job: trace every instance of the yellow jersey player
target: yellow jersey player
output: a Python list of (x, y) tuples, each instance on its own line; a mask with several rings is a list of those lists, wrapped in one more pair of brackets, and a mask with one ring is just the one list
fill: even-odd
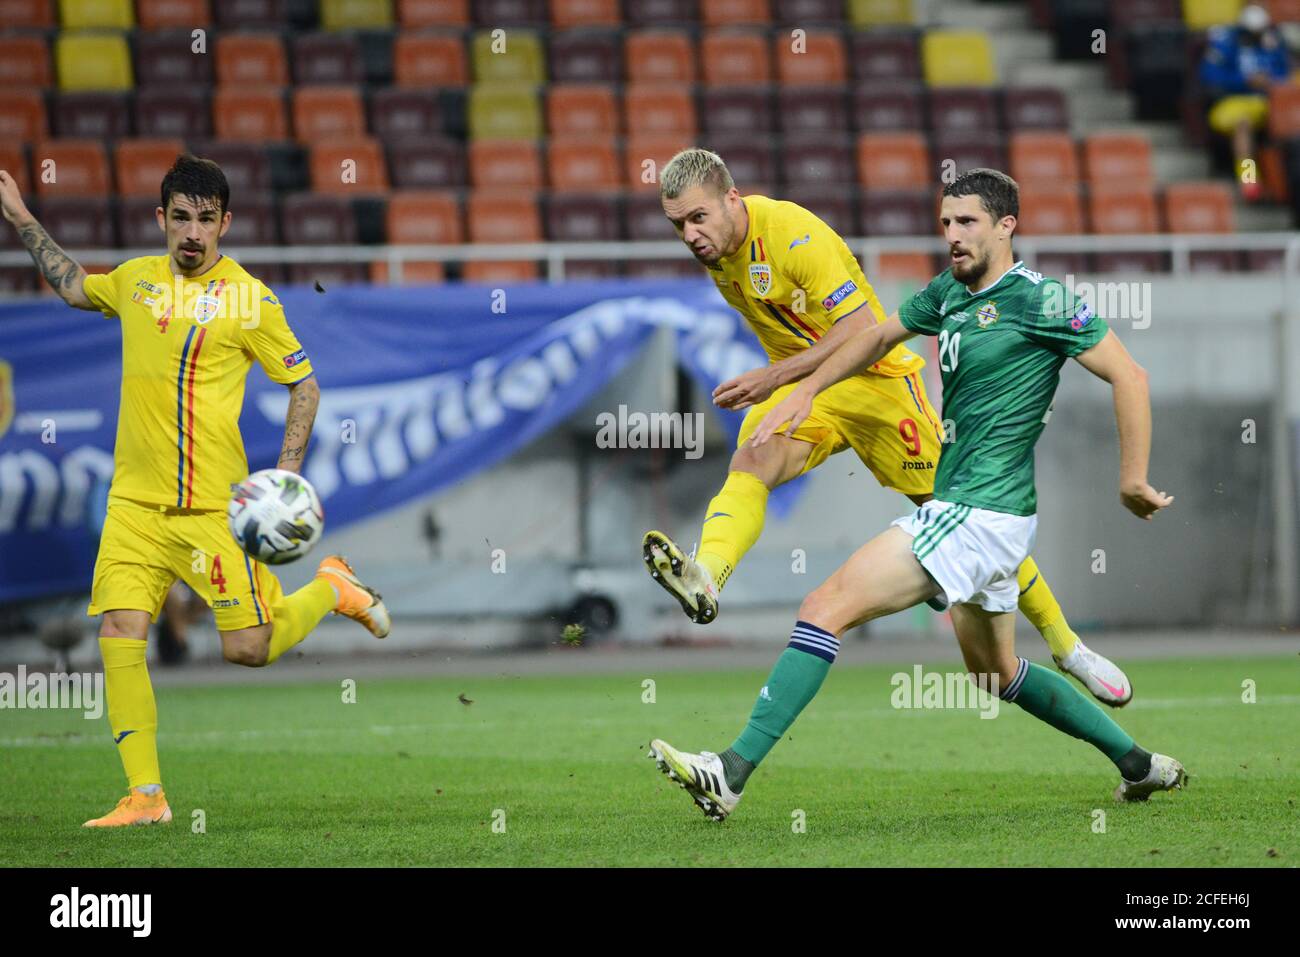
[[(849, 377), (818, 394), (811, 415), (795, 429), (756, 447), (747, 441), (765, 415), (792, 391), (796, 383), (847, 340), (888, 318), (847, 244), (817, 216), (796, 204), (757, 195), (741, 196), (721, 156), (699, 148), (680, 151), (663, 169), (660, 180), (663, 211), (728, 303), (746, 319), (772, 363), (721, 384), (713, 394), (717, 406), (747, 410), (725, 484), (707, 507), (696, 554), (689, 556), (662, 531), (646, 532), (642, 555), (653, 578), (677, 599), (691, 620), (705, 624), (717, 618), (719, 594), (741, 559), (761, 535), (769, 490), (813, 469), (831, 455), (850, 447), (882, 486), (898, 490), (919, 506), (930, 499), (944, 438), (940, 418), (928, 400), (919, 372), (925, 361), (899, 344), (864, 372)], [(1020, 608), (1049, 645), (1059, 667), (1076, 677), (1103, 703), (1121, 707), (1131, 699), (1131, 685), (1121, 668), (1079, 642), (1031, 556), (1019, 567)]]
[(212, 606), (226, 661), (256, 668), (269, 664), (299, 642), (331, 611), (356, 619), (380, 639), (388, 633), (390, 619), (379, 595), (361, 582), (339, 555), (324, 559), (311, 583), (286, 596), (271, 569), (249, 558), (230, 535), (226, 515), (232, 485), (247, 477), (248, 467), (238, 424), (247, 372), (255, 359), (271, 379), (291, 390), (278, 469), (300, 470), (320, 397), (310, 363), (273, 293), (218, 249), (231, 220), (228, 183), (217, 163), (187, 155), (179, 157), (162, 182), (157, 221), (166, 238), (167, 255), (131, 259), (105, 275), (89, 275), (50, 238), (26, 207), (13, 177), (0, 169), (0, 210), (16, 229), (47, 282), (69, 305), (121, 321), (123, 373), (112, 485), (93, 578), (88, 614), (102, 616), (99, 642), (104, 662), (109, 722), (128, 780), (128, 793), (111, 812), (84, 825), (94, 827), (168, 822), (172, 815), (163, 791), (156, 744), (157, 712), (145, 658), (147, 633), (175, 579), (182, 579)]

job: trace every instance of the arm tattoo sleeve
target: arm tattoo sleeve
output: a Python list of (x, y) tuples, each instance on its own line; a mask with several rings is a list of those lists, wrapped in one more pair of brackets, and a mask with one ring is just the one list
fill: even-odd
[(33, 222), (20, 228), (19, 233), (32, 258), (46, 280), (59, 295), (66, 297), (82, 270), (81, 266), (67, 255), (49, 236), (39, 223)]
[(307, 449), (319, 401), (319, 387), (310, 379), (290, 387), (290, 398), (286, 416), (285, 435), (277, 467), (288, 471), (299, 472)]

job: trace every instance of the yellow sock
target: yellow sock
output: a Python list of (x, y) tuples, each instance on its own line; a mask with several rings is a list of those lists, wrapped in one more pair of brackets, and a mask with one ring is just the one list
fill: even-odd
[(130, 787), (162, 783), (156, 744), (157, 712), (155, 699), (146, 664), (146, 640), (116, 637), (99, 637), (99, 644), (104, 664), (109, 723)]
[(329, 612), (335, 608), (338, 598), (333, 586), (325, 579), (316, 579), (291, 594), (283, 597), (270, 608), (273, 629), (268, 654), (267, 665), (273, 663), (287, 650), (303, 640)]
[(702, 530), (696, 561), (708, 569), (717, 587), (721, 590), (738, 562), (757, 540), (762, 531), (769, 490), (759, 478), (751, 473), (732, 471), (720, 491), (709, 504)]
[(1056, 658), (1065, 658), (1073, 649), (1079, 640), (1066, 620), (1059, 604), (1032, 557), (1027, 557), (1018, 569), (1018, 582), (1020, 590), (1019, 609), (1039, 632)]

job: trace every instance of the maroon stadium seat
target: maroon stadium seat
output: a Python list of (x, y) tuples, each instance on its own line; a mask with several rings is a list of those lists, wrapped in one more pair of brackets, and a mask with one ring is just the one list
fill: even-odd
[(360, 83), (364, 79), (360, 46), (355, 36), (347, 34), (331, 33), (313, 33), (293, 37), (291, 51), (294, 81), (298, 84), (337, 84)]
[(778, 0), (773, 6), (773, 18), (777, 24), (788, 27), (827, 26), (844, 25), (844, 0)]
[(544, 206), (544, 229), (548, 240), (578, 242), (616, 240), (623, 234), (620, 205), (617, 197), (607, 194), (551, 194)]
[(920, 84), (907, 81), (897, 82), (875, 82), (858, 86), (851, 95), (852, 128), (860, 132), (886, 132), (920, 130), (924, 128), (923, 89)]
[(992, 90), (975, 88), (942, 88), (930, 90), (928, 98), (929, 112), (929, 128), (938, 133), (969, 133), (995, 137), (1000, 126), (996, 96)]
[(854, 78), (859, 81), (894, 80), (921, 80), (921, 72), (916, 31), (873, 31), (858, 31), (851, 34), (849, 60)]
[(134, 109), (135, 128), (137, 135), (148, 137), (177, 137), (185, 139), (206, 139), (212, 136), (211, 111), (208, 93), (204, 89), (167, 86), (142, 89), (135, 94)]
[(223, 169), (232, 193), (232, 203), (235, 194), (246, 192), (262, 192), (270, 190), (272, 185), (270, 160), (263, 145), (215, 140), (190, 145), (195, 155), (213, 160)]
[(220, 0), (213, 4), (215, 17), (219, 27), (226, 30), (257, 28), (287, 28), (289, 24), (289, 0)]
[(721, 133), (759, 133), (773, 131), (775, 127), (771, 90), (766, 85), (753, 88), (703, 88), (700, 97), (700, 115), (705, 133), (709, 135)]
[(705, 145), (722, 156), (742, 194), (770, 190), (777, 182), (777, 168), (772, 141), (761, 137), (752, 137), (741, 134), (720, 134), (705, 139)]
[(542, 28), (548, 27), (550, 18), (546, 0), (473, 0), (471, 8), (475, 23), (479, 27), (493, 28), (504, 27), (519, 27)]
[(1069, 130), (1068, 105), (1063, 91), (1048, 87), (1008, 88), (1003, 91), (1003, 112), (1007, 130), (1013, 132), (1020, 130)]
[(806, 208), (824, 221), (842, 237), (855, 235), (858, 229), (855, 195), (856, 186), (850, 185), (817, 185), (807, 184), (787, 186), (782, 194), (783, 198)]
[(674, 231), (663, 210), (660, 198), (657, 193), (629, 193), (625, 205), (626, 227), (625, 238), (633, 240), (661, 240), (674, 238)]
[(625, 4), (625, 15), (628, 25), (634, 27), (647, 27), (697, 25), (699, 16), (696, 0), (634, 0)]
[(275, 245), (280, 243), (276, 206), (271, 193), (240, 192), (235, 194), (232, 190), (231, 207), (232, 215), (230, 228), (223, 239), (223, 243), (232, 246)]
[(134, 74), (137, 87), (207, 88), (213, 81), (213, 57), (209, 46), (209, 55), (196, 55), (192, 49), (193, 39), (188, 31), (159, 33), (137, 32), (135, 40)]
[(51, 102), (50, 117), (54, 136), (62, 138), (81, 138), (114, 139), (130, 135), (130, 122), (129, 99), (127, 94), (98, 92), (56, 93)]
[(290, 245), (342, 245), (355, 243), (357, 239), (356, 225), (351, 200), (345, 197), (310, 193), (301, 193), (287, 196), (282, 203), (281, 223), (285, 242)]
[(1111, 27), (1119, 31), (1138, 24), (1165, 22), (1178, 22), (1183, 18), (1179, 0), (1110, 0), (1108, 13)]
[[(157, 197), (119, 198), (117, 214), (117, 231), (122, 245), (129, 248), (142, 248), (161, 245), (164, 241), (164, 235), (156, 223)], [(223, 237), (223, 244), (228, 241)]]
[(956, 165), (955, 172), (959, 174), (974, 168), (1005, 169), (1006, 157), (1001, 138), (985, 133), (954, 133), (950, 134), (936, 134), (931, 141), (931, 156), (936, 172), (942, 171), (944, 160), (953, 159)]
[(813, 139), (793, 138), (785, 140), (784, 148), (780, 151), (784, 184), (788, 186), (819, 186), (844, 184), (846, 190), (851, 189), (856, 179), (854, 143), (849, 133), (827, 133)]
[(438, 93), (411, 88), (389, 87), (374, 91), (370, 103), (370, 126), (374, 135), (387, 142), (405, 137), (438, 137), (442, 132), (442, 113)]
[(786, 134), (817, 134), (843, 131), (849, 129), (847, 101), (843, 88), (826, 88), (807, 87), (803, 88), (779, 88), (777, 94), (777, 116), (782, 132)]
[(112, 247), (117, 245), (110, 205), (108, 198), (81, 197), (73, 198), (42, 197), (40, 204), (42, 226), (66, 249), (93, 247)]
[(622, 79), (621, 37), (615, 32), (579, 29), (552, 33), (549, 39), (549, 70), (552, 83), (619, 83)]
[(442, 138), (421, 139), (399, 140), (385, 144), (391, 172), (390, 180), (393, 188), (434, 189), (462, 187), (467, 183), (466, 173), (467, 167), (464, 145), (456, 141)]
[(859, 231), (865, 236), (907, 236), (930, 235), (936, 232), (935, 199), (934, 194), (926, 189), (891, 192), (866, 192), (859, 199)]

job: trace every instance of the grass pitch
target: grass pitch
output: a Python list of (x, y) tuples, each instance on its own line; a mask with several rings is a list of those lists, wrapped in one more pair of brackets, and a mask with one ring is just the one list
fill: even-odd
[[(80, 822), (108, 811), (123, 792), (121, 768), (106, 723), (59, 711), (0, 711), (0, 847), (9, 866), (743, 865), (1000, 866), (1296, 866), (1300, 861), (1300, 661), (1292, 657), (1139, 662), (1126, 666), (1138, 692), (1135, 703), (1115, 716), (1140, 743), (1182, 759), (1192, 777), (1188, 789), (1123, 807), (1110, 800), (1118, 775), (1102, 756), (1009, 705), (992, 721), (973, 711), (901, 711), (890, 708), (891, 675), (912, 666), (834, 667), (821, 693), (752, 779), (737, 813), (722, 826), (711, 822), (645, 758), (653, 735), (690, 750), (725, 748), (743, 724), (765, 671), (359, 681), (355, 703), (344, 703), (340, 684), (278, 685), (252, 674), (247, 685), (160, 689), (160, 752), (173, 825), (87, 832)], [(1255, 681), (1257, 702), (1242, 703), (1243, 680)], [(655, 678), (654, 703), (644, 703), (646, 678)]]

